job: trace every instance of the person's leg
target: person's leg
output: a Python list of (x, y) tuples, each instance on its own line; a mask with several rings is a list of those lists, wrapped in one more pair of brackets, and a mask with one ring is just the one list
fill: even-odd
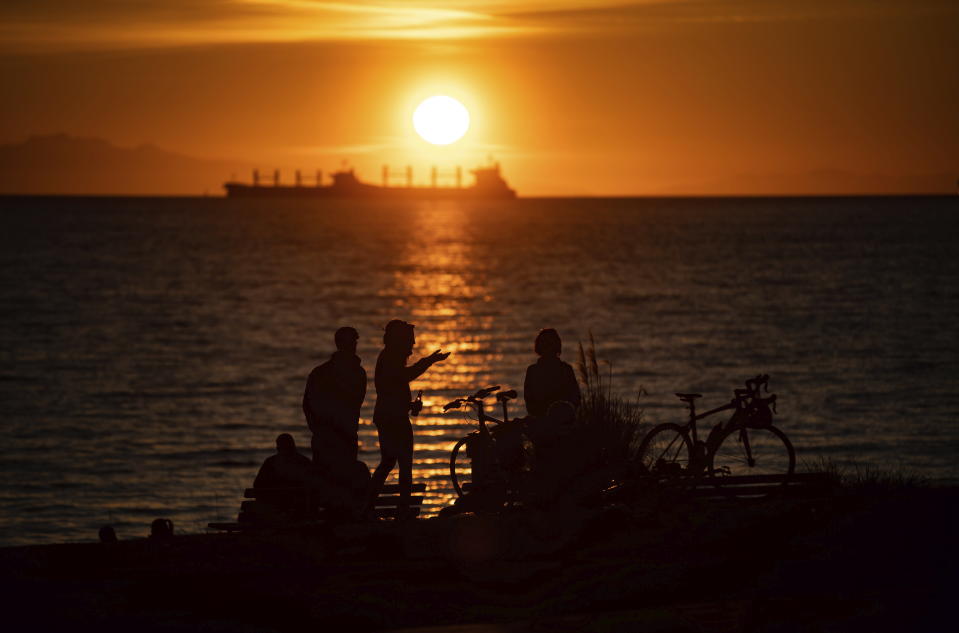
[(406, 427), (402, 429), (402, 437), (397, 438), (400, 442), (397, 458), (399, 465), (399, 484), (401, 497), (397, 509), (397, 514), (398, 518), (404, 518), (408, 515), (409, 511), (412, 482), (413, 448), (414, 449), (412, 427), (407, 421)]
[(389, 474), (398, 461), (391, 445), (389, 434), (383, 429), (377, 426), (379, 444), (381, 453), (381, 459), (370, 480), (369, 491), (367, 497), (367, 512), (373, 512), (375, 508), (375, 502)]
[(350, 470), (350, 478), (348, 484), (348, 488), (354, 496), (364, 497), (369, 488), (371, 479), (371, 472), (368, 466), (364, 462), (357, 460), (353, 464)]
[(352, 499), (348, 491), (337, 483), (323, 476), (319, 473), (313, 472), (307, 482), (311, 492), (311, 499), (314, 503), (316, 507), (320, 507), (337, 512), (341, 511), (345, 508), (350, 508)]
[(337, 437), (328, 429), (318, 429), (313, 435), (311, 440), (312, 458), (312, 464), (315, 471), (323, 478), (335, 481), (342, 478), (342, 460), (336, 448)]
[(385, 453), (381, 456), (381, 460), (374, 472), (370, 481), (370, 491), (373, 500), (378, 495), (390, 473), (397, 462), (397, 458), (391, 455)]

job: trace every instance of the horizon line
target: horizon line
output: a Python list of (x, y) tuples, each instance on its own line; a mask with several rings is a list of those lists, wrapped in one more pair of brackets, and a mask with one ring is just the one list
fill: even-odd
[[(959, 197), (959, 191), (954, 193), (934, 192), (907, 192), (885, 193), (881, 192), (837, 193), (728, 193), (706, 194), (588, 194), (550, 195), (517, 195), (513, 200), (661, 200), (684, 199), (787, 199), (874, 198), (952, 198)], [(231, 200), (229, 196), (221, 194), (136, 194), (114, 193), (12, 193), (0, 192), (0, 199), (27, 198), (45, 198), (120, 199), (172, 199), (195, 200)], [(291, 197), (270, 199), (274, 201), (325, 202), (340, 200), (358, 200), (350, 197), (310, 198), (301, 198)], [(390, 202), (390, 199), (374, 198), (360, 198), (376, 202)], [(432, 203), (443, 200), (427, 200)], [(464, 202), (454, 198), (453, 202)]]

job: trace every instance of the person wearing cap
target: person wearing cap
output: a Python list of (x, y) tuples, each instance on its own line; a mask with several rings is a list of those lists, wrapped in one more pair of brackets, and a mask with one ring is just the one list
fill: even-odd
[(408, 366), (406, 362), (415, 344), (414, 325), (401, 320), (392, 320), (387, 324), (384, 334), (384, 347), (377, 360), (374, 378), (377, 395), (373, 417), (373, 421), (377, 429), (381, 456), (381, 460), (372, 477), (367, 507), (370, 511), (388, 475), (398, 462), (401, 500), (398, 506), (398, 518), (406, 518), (408, 512), (412, 481), (413, 441), (413, 431), (409, 416), (412, 402), (409, 383), (419, 377), (433, 365), (448, 358), (449, 354), (438, 350)]

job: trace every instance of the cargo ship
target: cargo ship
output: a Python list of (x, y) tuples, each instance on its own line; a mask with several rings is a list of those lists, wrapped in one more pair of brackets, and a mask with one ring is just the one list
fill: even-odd
[(511, 199), (516, 197), (516, 192), (508, 186), (501, 174), (499, 163), (471, 170), (474, 180), (473, 184), (464, 187), (461, 168), (457, 167), (453, 175), (453, 183), (444, 186), (439, 184), (440, 173), (435, 167), (431, 170), (431, 185), (414, 185), (411, 166), (398, 174), (403, 181), (400, 185), (391, 184), (390, 168), (383, 166), (382, 185), (369, 184), (360, 180), (353, 169), (346, 169), (332, 173), (330, 183), (325, 185), (322, 172), (318, 171), (313, 184), (304, 184), (298, 170), (293, 184), (281, 184), (279, 170), (274, 171), (272, 182), (261, 183), (259, 171), (253, 170), (253, 183), (225, 182), (224, 187), (229, 198), (376, 198), (391, 199), (398, 198), (421, 199)]

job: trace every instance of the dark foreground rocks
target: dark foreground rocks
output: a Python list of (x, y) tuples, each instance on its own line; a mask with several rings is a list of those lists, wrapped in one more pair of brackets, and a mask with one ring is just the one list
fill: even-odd
[(518, 511), (502, 516), (467, 515), (411, 522), (330, 526), (309, 531), (234, 535), (188, 535), (165, 541), (142, 540), (0, 549), (0, 593), (7, 630), (89, 631), (373, 631), (430, 626), (449, 631), (929, 631), (940, 630), (953, 618), (952, 594), (957, 578), (955, 535), (958, 489), (919, 489), (895, 491), (840, 491), (826, 498), (738, 501), (681, 499), (667, 495), (604, 508)]

